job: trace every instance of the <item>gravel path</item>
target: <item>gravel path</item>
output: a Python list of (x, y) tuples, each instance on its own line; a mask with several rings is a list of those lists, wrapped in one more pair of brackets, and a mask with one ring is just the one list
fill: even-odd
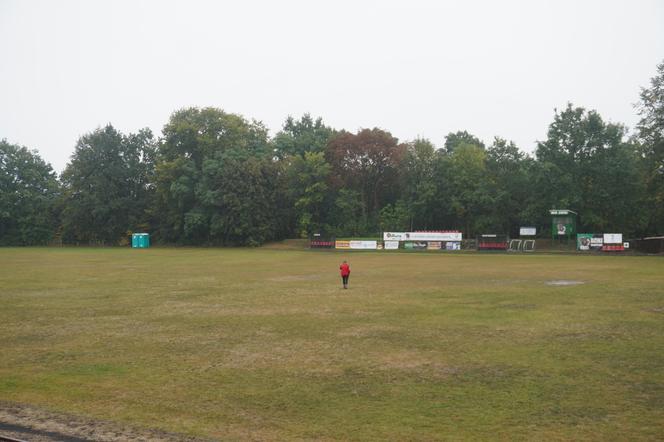
[(151, 430), (136, 429), (110, 422), (89, 420), (81, 417), (49, 412), (35, 407), (19, 404), (9, 403), (0, 401), (0, 436), (10, 437), (31, 442), (85, 442), (90, 441), (117, 442), (124, 441), (169, 442), (181, 441), (194, 442), (203, 442), (203, 440), (186, 436)]

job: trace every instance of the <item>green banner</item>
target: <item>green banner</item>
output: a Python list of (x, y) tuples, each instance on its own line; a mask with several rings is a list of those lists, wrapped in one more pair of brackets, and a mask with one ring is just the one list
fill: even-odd
[(591, 244), (593, 236), (593, 234), (582, 233), (578, 233), (580, 234), (577, 234), (577, 250), (584, 251), (589, 251), (591, 248)]

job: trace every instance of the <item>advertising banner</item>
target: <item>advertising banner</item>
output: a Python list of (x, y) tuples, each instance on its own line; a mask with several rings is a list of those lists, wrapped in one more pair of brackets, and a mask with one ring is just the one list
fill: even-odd
[(577, 234), (577, 250), (582, 251), (589, 251), (591, 248), (591, 244), (593, 236), (593, 234), (582, 233), (578, 233), (580, 234)]
[(427, 246), (427, 242), (423, 241), (416, 241), (412, 243), (412, 248), (416, 250), (426, 250)]
[(377, 241), (373, 240), (374, 241), (362, 240), (352, 240), (348, 243), (351, 249), (356, 249), (373, 250), (377, 249)]
[(310, 241), (310, 248), (334, 248), (335, 244), (336, 243), (330, 240), (329, 240), (314, 239)]
[(399, 241), (384, 241), (384, 249), (387, 250), (397, 250), (399, 247)]
[(594, 234), (592, 238), (591, 237), (591, 242), (590, 244), (591, 250), (601, 250), (603, 246), (603, 235), (601, 234)]
[(350, 241), (344, 240), (338, 240), (336, 241), (335, 242), (335, 248), (338, 249), (350, 249)]
[(462, 232), (384, 232), (383, 238), (386, 241), (390, 240), (403, 241), (462, 241)]
[(461, 242), (451, 241), (450, 241), (445, 244), (445, 250), (453, 250), (451, 251), (457, 250), (461, 250)]
[(404, 232), (384, 232), (383, 235), (383, 240), (386, 241), (405, 241), (406, 239), (406, 233)]
[(608, 233), (610, 234), (605, 233), (604, 235), (603, 233), (603, 240), (604, 244), (622, 244), (623, 242), (621, 233)]
[(440, 250), (442, 246), (442, 242), (438, 241), (429, 241), (427, 247), (428, 250)]
[(520, 236), (536, 236), (536, 227), (520, 227)]

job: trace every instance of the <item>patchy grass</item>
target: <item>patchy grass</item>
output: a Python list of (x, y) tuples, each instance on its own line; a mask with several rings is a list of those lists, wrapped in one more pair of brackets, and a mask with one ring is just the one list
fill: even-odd
[[(435, 440), (440, 439), (655, 440), (664, 433), (664, 260), (650, 257), (455, 254), (224, 249), (5, 249), (0, 249), (0, 400), (125, 424), (217, 439)], [(343, 257), (353, 266), (349, 290), (342, 290), (337, 268)], [(559, 280), (583, 281), (577, 286), (549, 286), (545, 282)]]

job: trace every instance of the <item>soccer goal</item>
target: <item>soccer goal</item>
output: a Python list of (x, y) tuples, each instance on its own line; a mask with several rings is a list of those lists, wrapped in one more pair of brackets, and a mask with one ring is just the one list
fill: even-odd
[(527, 240), (523, 240), (522, 249), (522, 251), (527, 252), (533, 252), (535, 249), (535, 240), (531, 239)]
[(511, 239), (509, 243), (509, 246), (508, 251), (511, 252), (517, 252), (521, 251), (522, 244), (522, 240), (520, 239)]

